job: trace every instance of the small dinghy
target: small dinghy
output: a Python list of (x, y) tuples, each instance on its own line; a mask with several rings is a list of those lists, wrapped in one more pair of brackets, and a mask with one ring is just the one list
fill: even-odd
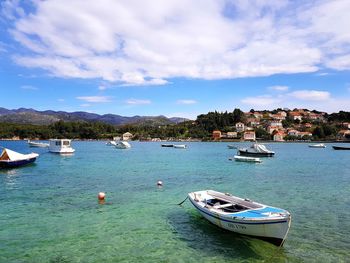
[(204, 190), (202, 191), (192, 192), (187, 195), (194, 206), (201, 214), (201, 215), (212, 223), (224, 229), (237, 233), (255, 237), (269, 242), (279, 246), (282, 246), (287, 236), (291, 223), (291, 214), (286, 210), (254, 202), (248, 199), (244, 199), (232, 195), (211, 190)]
[(39, 155), (38, 153), (23, 154), (10, 150), (4, 147), (0, 156), (0, 167), (3, 168), (12, 168), (25, 165), (31, 163), (33, 163)]
[(161, 144), (161, 147), (174, 147), (174, 145), (172, 144)]
[(32, 141), (28, 140), (28, 145), (31, 147), (40, 147), (44, 148), (45, 147), (49, 147), (49, 143), (37, 142)]
[(311, 148), (326, 148), (326, 145), (322, 143), (318, 144), (307, 145)]
[(173, 147), (179, 149), (184, 149), (188, 147), (184, 144), (180, 144), (182, 145), (173, 145)]
[(261, 161), (261, 159), (256, 157), (252, 157), (240, 156), (236, 155), (232, 158), (229, 158), (229, 160), (233, 160), (243, 162), (247, 162), (260, 163)]

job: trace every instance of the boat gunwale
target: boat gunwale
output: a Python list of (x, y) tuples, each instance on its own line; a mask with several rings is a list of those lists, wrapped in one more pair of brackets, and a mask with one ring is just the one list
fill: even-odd
[[(199, 206), (195, 201), (190, 198), (191, 203), (201, 212), (206, 214), (219, 220), (220, 220), (231, 223), (242, 224), (252, 225), (273, 224), (277, 224), (288, 223), (288, 222), (290, 218), (290, 214), (288, 212), (288, 217), (280, 217), (282, 216), (277, 217), (251, 218), (242, 217), (238, 216), (234, 216), (235, 213), (228, 213), (221, 211), (218, 210), (214, 211), (210, 211), (209, 209), (205, 209)], [(252, 210), (254, 209), (249, 209)]]

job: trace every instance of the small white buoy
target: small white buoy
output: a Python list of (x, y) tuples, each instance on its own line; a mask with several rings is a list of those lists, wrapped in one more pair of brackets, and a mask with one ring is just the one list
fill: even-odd
[(159, 180), (157, 183), (157, 186), (161, 187), (162, 185), (163, 187), (163, 182)]
[(105, 198), (105, 193), (103, 192), (99, 192), (98, 197), (99, 200), (104, 200)]

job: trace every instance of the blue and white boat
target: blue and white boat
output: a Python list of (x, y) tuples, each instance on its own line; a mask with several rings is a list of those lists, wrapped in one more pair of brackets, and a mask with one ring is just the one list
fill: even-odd
[(291, 223), (291, 214), (286, 210), (254, 202), (248, 199), (244, 199), (232, 195), (211, 190), (204, 190), (202, 191), (192, 192), (187, 195), (194, 206), (201, 214), (204, 217), (212, 223), (222, 228), (233, 232), (258, 238), (269, 242), (279, 246), (282, 246), (288, 234)]
[(23, 154), (10, 150), (4, 147), (0, 156), (0, 168), (12, 168), (25, 165), (34, 162), (39, 155), (38, 153)]

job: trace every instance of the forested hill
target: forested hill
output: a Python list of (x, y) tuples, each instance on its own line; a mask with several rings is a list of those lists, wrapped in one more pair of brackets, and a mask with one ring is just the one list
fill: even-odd
[(54, 111), (50, 110), (44, 111), (39, 111), (32, 109), (21, 108), (17, 109), (11, 110), (4, 108), (0, 108), (0, 122), (23, 124), (44, 125), (48, 125), (56, 122), (61, 120), (64, 121), (78, 121), (97, 122), (101, 122), (113, 125), (133, 124), (134, 123), (141, 124), (145, 123), (155, 125), (165, 125), (177, 123), (182, 122), (188, 120), (183, 118), (178, 117), (172, 118), (168, 118), (164, 116), (137, 116), (127, 117), (114, 114), (107, 114), (101, 115), (93, 113), (79, 111), (77, 112)]

